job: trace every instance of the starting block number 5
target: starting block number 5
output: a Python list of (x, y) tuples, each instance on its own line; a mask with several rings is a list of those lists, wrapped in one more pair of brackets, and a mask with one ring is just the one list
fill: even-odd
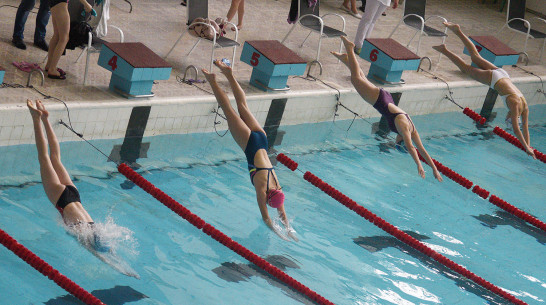
[(482, 51), (482, 47), (478, 45), (475, 45), (476, 49), (477, 49), (478, 53)]
[(108, 62), (108, 64), (112, 69), (112, 71), (115, 71), (117, 68), (117, 56), (113, 56)]
[(371, 62), (375, 62), (378, 58), (378, 52), (380, 52), (376, 49), (374, 49), (370, 52), (370, 56), (369, 57)]
[(250, 64), (253, 66), (257, 66), (259, 63), (259, 58), (261, 54), (257, 53), (258, 52), (253, 52), (252, 56), (251, 57)]

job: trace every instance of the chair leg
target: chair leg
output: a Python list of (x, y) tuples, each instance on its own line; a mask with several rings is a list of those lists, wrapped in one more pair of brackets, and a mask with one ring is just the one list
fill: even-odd
[(421, 32), (421, 33), (418, 40), (418, 44), (416, 52), (417, 55), (419, 55), (420, 48), (421, 42), (421, 40), (423, 36), (423, 32)]
[(235, 62), (235, 58), (236, 48), (238, 47), (234, 46), (233, 48), (233, 52), (231, 64), (231, 68), (234, 69)]
[(85, 64), (84, 78), (83, 85), (85, 86), (86, 84), (88, 71), (90, 55), (92, 53), (88, 52), (91, 51), (87, 48), (86, 65)]
[(285, 41), (295, 28), (297, 24), (297, 21), (296, 24), (295, 22), (289, 31), (286, 35), (281, 42), (281, 44), (284, 44)]
[[(193, 51), (197, 45), (198, 45), (201, 40), (201, 39), (200, 37), (197, 41), (189, 51), (188, 53), (187, 51), (186, 57), (190, 55)], [(213, 46), (213, 51), (214, 49), (214, 44)]]
[(390, 34), (387, 38), (391, 38), (392, 36), (400, 25), (401, 23), (401, 21), (400, 21)]
[(78, 57), (77, 58), (75, 62), (75, 63), (79, 62), (79, 61), (84, 53), (84, 52), (88, 50), (88, 49), (87, 45), (82, 51)]
[(212, 46), (211, 53), (210, 68), (209, 72), (212, 72), (213, 68), (213, 63), (215, 51), (214, 44)]
[(322, 37), (322, 33), (320, 33), (319, 41), (318, 42), (318, 46), (316, 60), (319, 61), (320, 53), (321, 45)]
[(541, 50), (539, 54), (539, 62), (542, 63), (542, 59), (544, 52), (544, 51), (546, 44), (546, 38), (543, 38), (543, 44)]
[(48, 58), (48, 54), (46, 54), (42, 62), (43, 63), (45, 63), (46, 62)]
[(419, 31), (415, 31), (414, 35), (412, 36), (406, 47), (410, 48), (409, 47), (410, 45), (413, 40)]
[(186, 31), (184, 29), (182, 33), (179, 37), (173, 46), (170, 50), (165, 56), (164, 58), (167, 58), (174, 49), (184, 35), (185, 35)]
[(311, 34), (312, 32), (311, 30), (309, 33), (300, 45), (300, 49), (301, 48), (305, 45), (304, 44)]

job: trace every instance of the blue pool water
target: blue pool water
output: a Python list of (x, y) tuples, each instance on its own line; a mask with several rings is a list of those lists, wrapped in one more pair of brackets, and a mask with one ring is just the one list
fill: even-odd
[[(229, 135), (222, 138), (213, 133), (204, 134), (155, 136), (143, 140), (150, 144), (146, 157), (138, 160), (142, 175), (193, 212), (260, 256), (280, 267), (290, 275), (336, 304), (504, 304), (503, 300), (402, 244), (302, 179), (302, 174), (278, 165), (277, 172), (286, 195), (286, 209), (300, 242), (282, 241), (262, 223), (243, 155)], [(34, 145), (24, 145), (0, 148), (5, 167), (0, 176), (0, 227), (71, 279), (109, 304), (312, 304), (309, 300), (274, 279), (189, 224), (137, 187), (131, 187), (110, 162), (84, 142), (62, 143), (63, 160), (81, 193), (83, 203), (89, 213), (103, 228), (105, 239), (119, 257), (140, 275), (139, 279), (124, 276), (85, 250), (74, 237), (67, 233), (57, 212), (46, 199), (40, 181)], [(303, 171), (310, 171), (389, 222), (411, 234), (450, 259), (530, 304), (546, 304), (546, 234), (511, 216), (446, 178), (442, 184), (434, 180), (427, 166), (427, 179), (421, 179), (410, 156), (391, 149), (371, 135), (369, 122), (357, 119), (348, 131), (351, 121), (331, 122), (280, 127), (285, 137), (275, 149), (286, 154), (299, 163)], [(433, 157), (492, 193), (545, 221), (546, 164), (532, 160), (521, 151), (491, 133), (492, 127), (480, 131), (460, 112), (413, 117), (425, 145)], [(4, 248), (0, 246), (0, 293), (3, 304), (78, 304), (60, 288)], [(546, 105), (531, 107), (531, 137), (533, 146), (546, 152)], [(124, 139), (92, 141), (98, 148), (108, 153)], [(496, 117), (503, 118), (505, 114), (501, 108)]]

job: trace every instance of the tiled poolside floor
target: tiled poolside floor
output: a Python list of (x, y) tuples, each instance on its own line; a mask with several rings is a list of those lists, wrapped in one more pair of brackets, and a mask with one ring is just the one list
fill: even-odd
[[(138, 41), (145, 44), (162, 57), (166, 54), (185, 27), (186, 19), (186, 8), (177, 0), (132, 0), (133, 11), (129, 14), (129, 5), (121, 0), (112, 0), (109, 24), (121, 27), (125, 33), (125, 41)], [(46, 79), (42, 87), (36, 77), (31, 83), (47, 94), (56, 96), (68, 102), (86, 101), (90, 102), (113, 101), (123, 102), (127, 100), (107, 90), (110, 73), (97, 65), (98, 54), (93, 54), (89, 72), (88, 86), (82, 86), (84, 66), (84, 59), (75, 63), (80, 51), (69, 51), (61, 60), (59, 66), (67, 71), (67, 80), (63, 81)], [(462, 24), (463, 30), (470, 35), (495, 35), (505, 22), (506, 12), (499, 12), (498, 4), (473, 0), (428, 0), (427, 15), (441, 15), (451, 21)], [(246, 0), (244, 26), (238, 41), (265, 39), (281, 40), (291, 27), (286, 21), (291, 0)], [(20, 50), (10, 45), (16, 8), (3, 6), (0, 11), (0, 65), (7, 69), (4, 82), (26, 84), (28, 74), (17, 69), (10, 63), (17, 61), (42, 63), (45, 53), (32, 45), (34, 26), (34, 15), (30, 15), (25, 31), (26, 51)], [(164, 98), (174, 99), (207, 94), (199, 89), (177, 82), (176, 76), (182, 74), (186, 65), (192, 64), (198, 67), (208, 67), (210, 44), (203, 43), (184, 61), (184, 55), (195, 39), (187, 36), (167, 59), (174, 67), (169, 81), (160, 81), (153, 89), (157, 99)], [(330, 55), (329, 51), (339, 49), (339, 39), (323, 40), (320, 60), (325, 68), (321, 78), (337, 88), (352, 88), (347, 69)], [(423, 37), (420, 55), (432, 58), (433, 62), (432, 72), (450, 82), (469, 79), (444, 57), (438, 64), (439, 55), (430, 47), (440, 42), (439, 38)], [(316, 53), (317, 34), (313, 34), (304, 47), (299, 49), (299, 44), (308, 32), (299, 27), (291, 36), (287, 45), (307, 60), (313, 60)], [(401, 8), (395, 10), (388, 8), (387, 16), (379, 18), (372, 37), (387, 37), (399, 21), (403, 12)], [(342, 1), (321, 1), (321, 14), (338, 13), (345, 17), (347, 24), (346, 34), (353, 40), (359, 20), (338, 9)], [(0, 94), (0, 104), (21, 103), (28, 97), (39, 97), (31, 89), (1, 89)], [(546, 77), (546, 68), (537, 58), (542, 41), (529, 41), (528, 52), (531, 58), (530, 65), (524, 68)], [(249, 95), (263, 92), (247, 84), (252, 70), (249, 65), (237, 61), (235, 67), (236, 75)], [(299, 90), (332, 90), (319, 83), (293, 78), (288, 81), (293, 92)], [(425, 73), (409, 71), (403, 74), (408, 85), (417, 85), (440, 81)], [(209, 15), (213, 18), (225, 16), (230, 0), (209, 0)], [(405, 45), (413, 33), (408, 27), (400, 27), (393, 38)], [(448, 47), (462, 54), (462, 43), (452, 35), (447, 40)], [(517, 68), (506, 67), (512, 77), (529, 76)], [(523, 44), (523, 35), (518, 35), (509, 43), (514, 49)], [(230, 57), (231, 50), (216, 50), (217, 57)], [(1, 5), (19, 5), (19, 0), (2, 0)], [(361, 65), (366, 72), (370, 66), (368, 62), (360, 60)], [(509, 31), (504, 31), (500, 38), (508, 41)], [(52, 23), (49, 23), (47, 41), (52, 35)], [(537, 29), (546, 31), (546, 25), (537, 24)], [(240, 56), (241, 48), (237, 48), (236, 59)], [(112, 39), (117, 39), (116, 33), (110, 32)], [(333, 17), (332, 24), (341, 24)], [(227, 88), (227, 82), (222, 82), (223, 86)], [(206, 83), (203, 88), (210, 89)]]

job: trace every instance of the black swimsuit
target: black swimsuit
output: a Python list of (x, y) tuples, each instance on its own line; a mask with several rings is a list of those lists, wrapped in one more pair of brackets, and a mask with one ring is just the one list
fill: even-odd
[(396, 130), (395, 120), (396, 116), (401, 114), (405, 115), (415, 130), (415, 128), (410, 118), (407, 114), (402, 112), (400, 113), (391, 113), (388, 108), (388, 104), (394, 104), (393, 98), (390, 93), (380, 88), (380, 93), (377, 100), (373, 106), (377, 110), (386, 118), (388, 125), (390, 130), (398, 134), (400, 133)]
[(73, 202), (81, 202), (79, 193), (76, 187), (72, 185), (66, 185), (64, 190), (60, 196), (56, 204), (56, 207), (62, 215), (63, 213), (64, 208), (69, 204)]
[(68, 3), (68, 0), (49, 0), (49, 4), (50, 8), (52, 8), (56, 5), (60, 3)]

